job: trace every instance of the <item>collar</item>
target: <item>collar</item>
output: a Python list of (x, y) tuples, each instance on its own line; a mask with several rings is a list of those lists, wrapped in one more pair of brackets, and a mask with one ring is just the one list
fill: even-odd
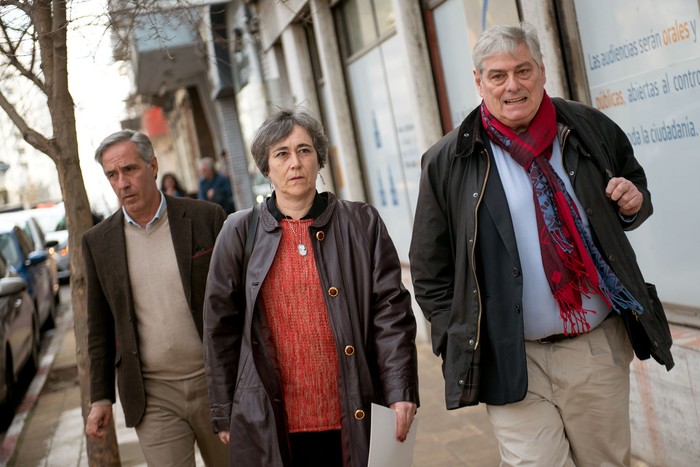
[[(147, 230), (155, 224), (163, 216), (166, 211), (166, 202), (165, 197), (162, 192), (158, 191), (161, 195), (161, 199), (159, 207), (156, 212), (153, 218), (147, 224), (145, 228)], [(125, 208), (122, 205), (122, 211), (126, 221), (130, 224), (138, 228), (142, 228), (127, 212)]]
[(487, 146), (487, 140), (485, 136), (485, 131), (481, 123), (481, 113), (478, 105), (463, 121), (457, 130), (457, 136), (456, 155), (459, 157), (465, 157), (470, 155), (475, 151), (475, 147), (479, 145), (483, 147)]
[[(480, 106), (477, 106), (463, 121), (457, 129), (457, 135), (456, 156), (463, 157), (469, 156), (476, 151), (477, 146), (488, 147), (488, 139), (481, 123), (481, 119)], [(566, 101), (560, 98), (554, 97), (551, 99), (556, 111), (556, 120), (558, 124), (558, 135), (561, 144), (565, 131), (574, 131), (574, 127), (567, 114), (566, 107), (562, 104)]]
[[(328, 205), (328, 200), (316, 191), (315, 197), (309, 212), (300, 219), (316, 219), (323, 213)], [(287, 217), (279, 211), (276, 202), (276, 194), (274, 191), (271, 196), (267, 198), (266, 203), (270, 212), (278, 222)]]

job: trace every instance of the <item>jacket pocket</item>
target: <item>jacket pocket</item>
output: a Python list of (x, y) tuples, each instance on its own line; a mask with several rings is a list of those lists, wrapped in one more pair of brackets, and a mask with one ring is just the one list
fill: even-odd
[(241, 397), (242, 392), (247, 391), (245, 390), (262, 387), (262, 383), (259, 376), (251, 353), (249, 353), (246, 357), (239, 375), (236, 385), (233, 398), (236, 403)]
[(465, 378), (459, 381), (462, 387), (462, 394), (459, 401), (460, 406), (467, 406), (476, 405), (478, 402), (479, 387), (480, 379), (480, 361), (481, 347), (479, 347), (472, 352), (472, 358), (467, 371)]
[(649, 300), (647, 303), (651, 303), (651, 307), (644, 310), (644, 315), (636, 316), (627, 309), (621, 314), (631, 343), (637, 357), (641, 360), (647, 359), (652, 355), (658, 360), (662, 352), (670, 346), (672, 341), (668, 324), (662, 304), (658, 297), (654, 284), (646, 283), (646, 289)]
[(655, 337), (662, 339), (659, 343), (669, 347), (672, 343), (672, 339), (665, 311), (658, 295), (655, 285), (650, 283), (645, 283), (647, 292), (652, 304), (652, 310), (650, 310), (654, 315), (656, 319), (655, 322), (658, 332)]

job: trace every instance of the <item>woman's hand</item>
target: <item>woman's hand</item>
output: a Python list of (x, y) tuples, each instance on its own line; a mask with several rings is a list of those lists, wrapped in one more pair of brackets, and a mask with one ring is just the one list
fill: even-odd
[(230, 432), (228, 431), (221, 431), (217, 433), (220, 439), (223, 444), (228, 445), (229, 443), (229, 438)]
[(412, 424), (417, 407), (415, 403), (403, 401), (397, 402), (390, 405), (390, 408), (396, 412), (396, 439), (401, 442), (404, 442)]

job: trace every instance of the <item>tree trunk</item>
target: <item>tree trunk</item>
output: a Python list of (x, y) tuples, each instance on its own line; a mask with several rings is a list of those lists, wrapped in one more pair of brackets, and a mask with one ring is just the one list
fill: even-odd
[[(89, 366), (87, 332), (87, 287), (81, 242), (83, 233), (92, 226), (92, 217), (83, 181), (81, 169), (76, 157), (66, 157), (61, 154), (58, 158), (57, 166), (61, 188), (63, 194), (69, 233), (71, 295), (76, 345), (76, 354), (81, 396), (81, 405), (83, 420), (87, 419), (90, 407), (90, 399)], [(114, 421), (105, 428), (106, 436), (97, 441), (86, 438), (88, 461), (90, 466), (121, 466)], [(70, 123), (66, 122), (65, 132), (71, 133)], [(71, 130), (75, 135), (75, 125), (73, 121)], [(77, 155), (77, 146), (73, 154)]]
[[(47, 140), (44, 149), (56, 164), (65, 207), (69, 236), (70, 266), (76, 354), (81, 395), (81, 406), (84, 422), (87, 418), (90, 407), (89, 360), (88, 355), (86, 278), (81, 244), (83, 233), (92, 226), (92, 217), (80, 166), (75, 120), (74, 103), (68, 87), (67, 44), (67, 13), (65, 0), (38, 0), (34, 6), (32, 18), (39, 42), (41, 55), (41, 66), (44, 71), (48, 109), (52, 120), (53, 138)], [(96, 441), (86, 437), (89, 466), (109, 467), (121, 465), (113, 420), (106, 428), (106, 436)], [(24, 134), (25, 139), (32, 144), (31, 135)]]

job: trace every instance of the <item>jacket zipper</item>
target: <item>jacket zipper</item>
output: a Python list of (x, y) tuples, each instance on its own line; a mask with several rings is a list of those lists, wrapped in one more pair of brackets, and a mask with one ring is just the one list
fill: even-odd
[(571, 131), (571, 130), (568, 126), (562, 138), (561, 147), (560, 149), (562, 154), (562, 159), (563, 161), (564, 150), (567, 138)]
[(472, 274), (474, 278), (477, 295), (477, 299), (479, 311), (478, 314), (476, 341), (474, 347), (474, 351), (476, 351), (480, 342), (480, 336), (482, 312), (482, 305), (480, 297), (480, 289), (478, 281), (478, 277), (476, 272), (475, 255), (475, 250), (477, 241), (478, 229), (478, 214), (477, 216), (478, 209), (483, 199), (483, 197), (490, 172), (490, 159), (486, 150), (487, 149), (482, 149), (482, 153), (485, 155), (487, 163), (487, 168), (484, 183), (482, 184), (474, 214), (474, 220), (475, 224), (473, 240), (471, 248), (471, 262)]

